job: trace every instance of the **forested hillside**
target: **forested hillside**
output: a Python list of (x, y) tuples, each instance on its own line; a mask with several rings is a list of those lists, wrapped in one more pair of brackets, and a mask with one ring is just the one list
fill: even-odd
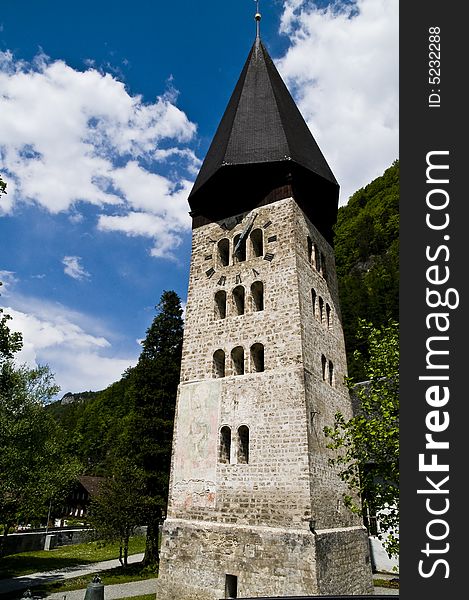
[(390, 319), (399, 320), (399, 164), (397, 160), (383, 175), (355, 193), (350, 199), (347, 205), (340, 208), (335, 229), (335, 251), (343, 325), (346, 343), (349, 374), (354, 380), (359, 381), (365, 377), (362, 365), (354, 356), (354, 351), (358, 348), (362, 350), (366, 347), (366, 341), (359, 338), (357, 332), (359, 319), (365, 319), (377, 326), (387, 323)]
[(67, 443), (69, 451), (79, 458), (83, 465), (83, 474), (101, 476), (109, 472), (115, 450), (119, 442), (120, 437), (126, 428), (126, 422), (133, 407), (133, 402), (131, 393), (133, 369), (128, 369), (119, 381), (112, 384), (102, 391), (98, 392), (88, 392), (77, 394), (66, 394), (62, 400), (49, 405), (47, 408), (67, 432)]

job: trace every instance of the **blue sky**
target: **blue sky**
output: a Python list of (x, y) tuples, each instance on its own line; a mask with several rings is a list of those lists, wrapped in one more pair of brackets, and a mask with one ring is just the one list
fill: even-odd
[[(255, 37), (255, 0), (161, 2), (153, 0), (122, 1), (2, 0), (0, 12), (0, 174), (7, 183), (8, 194), (0, 198), (0, 280), (4, 282), (0, 303), (13, 317), (12, 328), (22, 331), (25, 345), (19, 359), (31, 365), (49, 363), (62, 392), (103, 389), (138, 359), (142, 340), (163, 290), (173, 289), (186, 301), (191, 238), (187, 196)], [(398, 0), (351, 0), (333, 3), (304, 0), (261, 0), (261, 35), (341, 186), (341, 204), (345, 204), (350, 194), (383, 172), (398, 156)]]

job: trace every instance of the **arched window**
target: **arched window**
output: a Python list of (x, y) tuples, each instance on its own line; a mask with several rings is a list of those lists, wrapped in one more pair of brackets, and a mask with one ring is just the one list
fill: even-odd
[(312, 261), (317, 271), (320, 272), (321, 267), (320, 252), (317, 245), (315, 243), (313, 246), (313, 254)]
[(224, 319), (226, 316), (226, 292), (223, 290), (219, 290), (215, 295), (215, 319)]
[(313, 249), (313, 244), (311, 239), (310, 236), (307, 236), (307, 251), (308, 261), (310, 262), (314, 262)]
[(225, 377), (225, 352), (220, 349), (214, 352), (213, 359), (213, 374), (214, 378), (220, 378)]
[(330, 305), (326, 303), (326, 320), (327, 328), (330, 329), (332, 328), (332, 316), (331, 309)]
[(237, 462), (240, 464), (248, 464), (249, 460), (249, 428), (244, 425), (238, 428), (238, 451)]
[(227, 426), (223, 426), (220, 431), (219, 457), (219, 462), (230, 464), (231, 444), (231, 429)]
[(313, 247), (313, 256), (311, 262), (313, 263), (314, 267), (319, 274), (321, 271), (321, 254), (317, 245), (318, 244), (314, 244)]
[(329, 364), (328, 362), (329, 367), (328, 372), (328, 377), (329, 383), (332, 387), (334, 380), (334, 369), (332, 361), (329, 360)]
[(231, 355), (233, 371), (233, 375), (244, 375), (244, 351), (243, 347), (239, 346), (232, 349)]
[(314, 317), (317, 317), (317, 295), (315, 290), (313, 289), (311, 290), (312, 304), (312, 309), (313, 307), (312, 313)]
[(246, 261), (246, 238), (244, 238), (242, 242), (238, 245), (239, 239), (240, 241), (241, 235), (239, 234), (234, 237), (234, 244), (233, 249), (235, 262), (241, 262)]
[(322, 376), (322, 380), (325, 381), (326, 381), (327, 362), (326, 358), (323, 354), (321, 357)]
[(263, 231), (259, 228), (253, 230), (250, 235), (252, 254), (253, 257), (259, 257), (263, 256), (264, 252), (263, 245), (264, 247), (263, 240)]
[(322, 298), (320, 296), (318, 300), (319, 309), (318, 318), (321, 323), (325, 322), (324, 321), (324, 302)]
[(321, 251), (320, 270), (320, 271), (324, 278), (326, 278), (326, 262), (324, 254)]
[(219, 241), (217, 246), (218, 252), (218, 258), (219, 266), (229, 266), (229, 257), (230, 253), (229, 249), (231, 244), (227, 238), (224, 238)]
[(258, 311), (262, 311), (264, 308), (264, 289), (263, 282), (259, 281), (255, 281), (251, 286), (251, 294), (253, 302), (253, 311), (257, 312)]
[(250, 350), (251, 354), (251, 372), (264, 372), (264, 347), (261, 343), (256, 343), (252, 345)]
[(235, 309), (235, 315), (243, 315), (245, 311), (245, 290), (243, 286), (237, 286), (232, 292)]

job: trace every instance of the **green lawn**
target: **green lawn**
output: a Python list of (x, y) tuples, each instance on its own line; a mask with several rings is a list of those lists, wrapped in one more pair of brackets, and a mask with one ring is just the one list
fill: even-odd
[(382, 587), (395, 589), (399, 589), (399, 581), (398, 577), (392, 579), (388, 579), (374, 578), (373, 582), (375, 587)]
[[(36, 551), (7, 556), (0, 559), (0, 579), (10, 578), (33, 573), (58, 569), (119, 558), (119, 547), (117, 543), (104, 545), (98, 542), (89, 542), (80, 544), (59, 547), (49, 551)], [(130, 539), (129, 555), (145, 552), (145, 536), (136, 536)]]

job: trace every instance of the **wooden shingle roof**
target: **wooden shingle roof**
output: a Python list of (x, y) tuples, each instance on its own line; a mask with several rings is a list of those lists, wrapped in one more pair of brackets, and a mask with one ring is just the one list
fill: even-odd
[[(337, 212), (339, 186), (329, 166), (260, 38), (256, 38), (190, 194), (189, 201), (193, 216), (203, 213), (217, 216), (228, 210), (232, 215), (251, 207), (240, 205), (238, 200), (251, 188), (255, 197), (260, 184), (258, 180), (263, 179), (262, 193), (271, 191), (265, 184), (266, 177), (271, 180), (271, 188), (292, 183), (302, 201), (302, 206), (320, 229), (324, 229), (329, 234)], [(216, 202), (224, 202), (224, 207), (216, 206)], [(321, 191), (318, 196), (312, 190)]]

